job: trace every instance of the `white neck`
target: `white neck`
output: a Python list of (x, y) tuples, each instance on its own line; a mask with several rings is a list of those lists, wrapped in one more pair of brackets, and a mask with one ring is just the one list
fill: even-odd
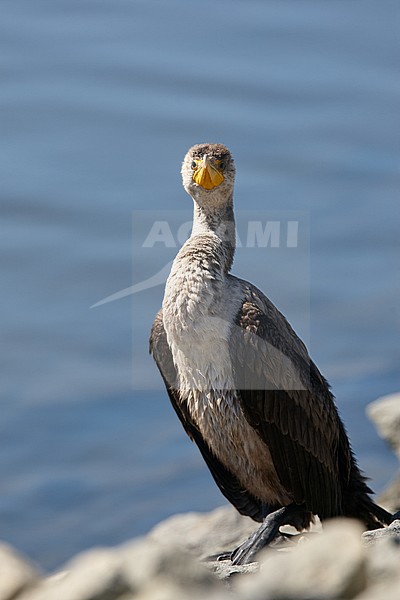
[(190, 237), (193, 241), (196, 236), (204, 234), (214, 234), (222, 241), (228, 258), (227, 262), (226, 271), (229, 271), (232, 264), (236, 245), (235, 224), (232, 199), (228, 202), (221, 206), (214, 206), (200, 207), (196, 201), (194, 201), (194, 211), (192, 232)]

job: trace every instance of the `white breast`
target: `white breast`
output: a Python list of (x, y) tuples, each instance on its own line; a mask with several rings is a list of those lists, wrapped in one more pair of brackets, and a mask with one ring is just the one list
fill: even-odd
[(240, 281), (230, 277), (221, 276), (192, 259), (182, 261), (178, 253), (167, 282), (163, 304), (163, 319), (168, 341), (178, 375), (177, 383), (181, 398), (186, 400), (191, 416), (215, 455), (241, 481), (243, 486), (256, 496), (267, 502), (288, 503), (289, 499), (279, 482), (267, 447), (245, 418), (236, 395), (229, 348), (230, 333), (244, 296)]
[(179, 376), (179, 382), (181, 393), (186, 395), (192, 389), (203, 391), (229, 389), (233, 389), (233, 380), (229, 350), (229, 343), (231, 328), (241, 303), (240, 290), (232, 284), (230, 279), (223, 276), (207, 265), (201, 264), (193, 258), (181, 260), (179, 253), (166, 284), (163, 306), (163, 319), (168, 341)]

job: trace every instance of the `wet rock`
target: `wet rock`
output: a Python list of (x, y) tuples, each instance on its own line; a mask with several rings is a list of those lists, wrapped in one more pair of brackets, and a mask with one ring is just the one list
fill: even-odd
[(366, 575), (366, 550), (361, 541), (361, 528), (358, 522), (346, 519), (339, 519), (327, 523), (323, 534), (317, 534), (290, 551), (281, 551), (265, 550), (260, 557), (261, 568), (259, 573), (245, 576), (237, 580), (234, 589), (242, 600), (323, 600), (342, 598), (353, 598), (365, 588), (367, 582)]
[(8, 544), (0, 543), (0, 600), (10, 600), (16, 597), (18, 593), (32, 585), (40, 578), (40, 571), (30, 563)]

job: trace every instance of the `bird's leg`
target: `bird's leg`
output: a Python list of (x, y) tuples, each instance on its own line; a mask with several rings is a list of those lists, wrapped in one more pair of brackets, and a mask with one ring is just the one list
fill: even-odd
[(220, 560), (230, 558), (233, 564), (240, 565), (246, 564), (252, 562), (256, 554), (263, 548), (271, 543), (280, 534), (279, 529), (281, 525), (297, 523), (299, 516), (302, 520), (306, 507), (294, 504), (281, 508), (267, 515), (262, 524), (252, 535), (229, 555), (224, 553), (217, 558)]

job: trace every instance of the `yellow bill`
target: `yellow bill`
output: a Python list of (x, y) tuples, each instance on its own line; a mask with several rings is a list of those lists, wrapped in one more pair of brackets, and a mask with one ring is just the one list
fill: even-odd
[(207, 157), (203, 157), (205, 158), (201, 162), (200, 160), (193, 174), (193, 179), (198, 185), (202, 186), (205, 190), (210, 190), (219, 185), (224, 181), (224, 177), (220, 171), (207, 160)]

